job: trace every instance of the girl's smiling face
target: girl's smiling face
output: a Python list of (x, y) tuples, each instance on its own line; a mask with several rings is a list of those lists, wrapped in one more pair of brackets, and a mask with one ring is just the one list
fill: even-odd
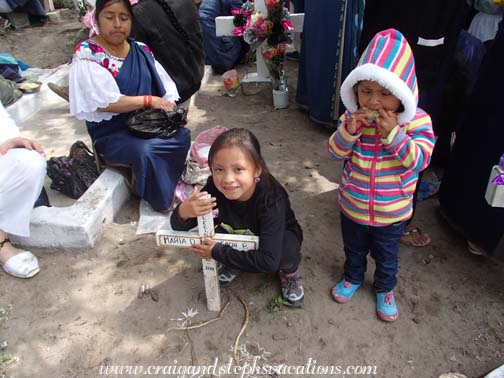
[(357, 85), (357, 96), (360, 107), (365, 107), (371, 110), (376, 111), (383, 109), (389, 111), (397, 112), (401, 104), (400, 100), (391, 93), (390, 91), (374, 81), (364, 80), (366, 81), (360, 81)]
[(212, 162), (212, 172), (214, 184), (221, 193), (229, 200), (246, 201), (250, 199), (255, 191), (256, 183), (256, 178), (260, 176), (261, 172), (260, 168), (256, 167), (251, 158), (238, 147), (225, 147), (216, 152)]

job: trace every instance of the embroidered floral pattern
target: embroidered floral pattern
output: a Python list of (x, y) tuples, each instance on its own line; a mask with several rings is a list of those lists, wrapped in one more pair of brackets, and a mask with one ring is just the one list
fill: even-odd
[(115, 77), (117, 76), (124, 61), (124, 59), (114, 57), (107, 53), (100, 45), (95, 42), (91, 40), (86, 40), (88, 41), (81, 42), (76, 48), (73, 55), (75, 59), (86, 60), (95, 62), (105, 68)]
[[(112, 56), (108, 53), (97, 43), (91, 40), (86, 40), (77, 45), (74, 51), (73, 58), (81, 60), (86, 60), (95, 62), (105, 68), (115, 77), (119, 74), (120, 69), (125, 59), (123, 59)], [(148, 46), (140, 42), (134, 42), (152, 56), (152, 52)]]
[(153, 55), (152, 51), (151, 50), (148, 46), (141, 42), (136, 42), (138, 46), (142, 47), (145, 51), (151, 55)]

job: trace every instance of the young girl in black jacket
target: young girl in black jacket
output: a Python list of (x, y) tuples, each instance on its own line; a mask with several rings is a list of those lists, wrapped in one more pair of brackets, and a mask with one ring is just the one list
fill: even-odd
[[(240, 271), (259, 273), (278, 272), (281, 281), (282, 297), (293, 307), (302, 307), (304, 296), (303, 286), (297, 271), (301, 258), (300, 248), (303, 240), (302, 230), (295, 217), (286, 191), (270, 173), (262, 157), (258, 140), (251, 132), (245, 129), (231, 129), (219, 135), (211, 147), (208, 159), (212, 174), (201, 191), (197, 189), (181, 204), (176, 208), (171, 218), (171, 225), (174, 230), (189, 230), (197, 225), (197, 216), (208, 214), (214, 207), (218, 207), (218, 218), (216, 222), (221, 232), (240, 234), (257, 235), (260, 241), (258, 250), (239, 251), (229, 246), (216, 242), (210, 238), (204, 238), (201, 244), (191, 246), (193, 252), (204, 259), (212, 258), (222, 263), (219, 272), (219, 283), (224, 286), (231, 283)], [(208, 193), (212, 197), (203, 199)]]

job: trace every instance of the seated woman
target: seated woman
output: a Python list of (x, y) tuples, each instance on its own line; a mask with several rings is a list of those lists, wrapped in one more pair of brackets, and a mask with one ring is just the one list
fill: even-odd
[(175, 83), (156, 60), (147, 46), (129, 38), (132, 22), (132, 9), (128, 0), (97, 0), (95, 11), (96, 23), (99, 29), (98, 35), (78, 44), (75, 50), (69, 77), (70, 101), (70, 111), (76, 118), (86, 120), (87, 128), (97, 152), (102, 155), (107, 163), (127, 166), (131, 167), (134, 178), (134, 189), (137, 195), (144, 199), (157, 211), (167, 211), (172, 203), (175, 187), (183, 171), (188, 150), (190, 146), (190, 131), (182, 127), (175, 136), (169, 139), (142, 139), (129, 134), (127, 128), (127, 120), (130, 113), (136, 110), (149, 107), (168, 110), (173, 110), (179, 97)]
[(230, 69), (241, 60), (242, 56), (246, 52), (239, 38), (234, 36), (226, 36), (220, 37), (216, 36), (216, 23), (215, 18), (219, 16), (230, 16), (232, 8), (241, 8), (243, 3), (242, 0), (204, 0), (199, 7), (199, 16), (203, 39), (203, 43), (205, 54), (205, 63), (211, 65), (215, 74), (221, 74)]
[(31, 252), (21, 250), (13, 246), (8, 238), (8, 234), (26, 237), (30, 234), (29, 226), (32, 210), (35, 202), (39, 196), (43, 187), (46, 167), (45, 159), (42, 153), (42, 148), (35, 142), (19, 136), (19, 132), (15, 124), (0, 102), (0, 265), (6, 273), (19, 278), (30, 278), (39, 272), (39, 267), (37, 259)]
[(26, 13), (29, 18), (30, 24), (34, 26), (43, 26), (47, 21), (48, 17), (42, 4), (39, 0), (0, 0), (0, 13), (8, 13), (12, 12), (21, 13)]

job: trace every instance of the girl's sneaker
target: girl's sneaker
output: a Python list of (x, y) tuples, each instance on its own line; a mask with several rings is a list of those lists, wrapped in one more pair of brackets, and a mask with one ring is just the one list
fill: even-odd
[(388, 292), (376, 292), (377, 300), (377, 313), (380, 319), (388, 322), (392, 322), (398, 319), (398, 310), (394, 298), (393, 290)]
[(218, 270), (218, 275), (219, 285), (224, 287), (230, 285), (235, 279), (238, 275), (239, 272), (224, 265), (221, 265)]
[(301, 278), (297, 272), (287, 274), (279, 270), (279, 275), (281, 283), (281, 287), (282, 295), (283, 299), (287, 302), (289, 306), (294, 307), (302, 307), (304, 300), (304, 289), (301, 280)]
[(342, 281), (338, 282), (332, 290), (331, 293), (334, 300), (340, 303), (347, 303), (353, 296), (356, 291), (360, 286), (360, 284), (354, 284), (344, 279)]

